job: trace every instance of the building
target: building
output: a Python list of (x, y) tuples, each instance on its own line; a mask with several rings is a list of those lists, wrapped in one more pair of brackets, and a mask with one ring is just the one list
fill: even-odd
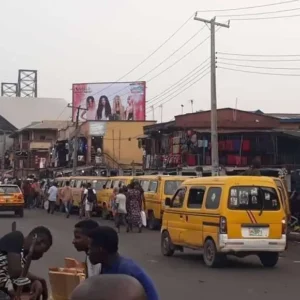
[(29, 125), (18, 130), (10, 136), (14, 139), (13, 146), (13, 152), (14, 156), (13, 159), (15, 172), (17, 176), (22, 177), (26, 176), (30, 173), (37, 173), (41, 169), (45, 169), (51, 167), (52, 153), (52, 149), (57, 141), (58, 130), (68, 125), (71, 121), (59, 121), (61, 120), (50, 121), (44, 120), (46, 121), (33, 122)]
[[(84, 168), (89, 167), (93, 168), (97, 166), (102, 168), (115, 169), (126, 169), (134, 167), (138, 168), (142, 168), (143, 158), (143, 150), (139, 145), (139, 138), (143, 136), (143, 130), (144, 126), (155, 124), (155, 121), (88, 121), (83, 123), (79, 127), (78, 167), (78, 171)], [(73, 158), (75, 129), (73, 125), (60, 130), (58, 136), (58, 140), (55, 147), (55, 155), (56, 159), (55, 164), (56, 167), (71, 167)]]
[[(259, 157), (263, 165), (268, 166), (300, 166), (300, 130), (292, 129), (284, 129), (282, 121), (280, 118), (259, 112), (249, 112), (228, 108), (218, 109), (219, 162), (221, 166), (240, 167), (246, 167), (250, 165), (254, 157)], [(210, 129), (211, 124), (210, 117), (210, 111), (202, 111), (195, 113), (175, 116), (175, 120), (171, 122), (145, 126), (144, 131), (145, 137), (141, 139), (146, 153), (144, 160), (144, 168), (150, 170), (160, 170), (186, 167), (211, 166)]]
[(2, 170), (7, 169), (9, 169), (10, 165), (9, 155), (7, 151), (11, 148), (13, 144), (13, 140), (10, 136), (10, 134), (14, 132), (17, 128), (2, 116), (0, 114), (0, 152), (1, 168)]
[(64, 99), (52, 98), (36, 98), (4, 97), (0, 97), (1, 115), (19, 129), (24, 127), (31, 123), (34, 119), (35, 121), (50, 120), (70, 120), (72, 113), (71, 109), (67, 107), (67, 103)]

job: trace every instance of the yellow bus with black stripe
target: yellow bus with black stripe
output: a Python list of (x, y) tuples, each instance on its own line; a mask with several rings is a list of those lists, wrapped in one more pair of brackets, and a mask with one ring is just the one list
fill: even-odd
[(186, 180), (173, 197), (166, 199), (161, 232), (161, 249), (164, 256), (172, 256), (176, 250), (182, 251), (185, 247), (203, 251), (204, 263), (210, 267), (217, 267), (224, 263), (229, 255), (234, 255), (241, 257), (252, 255), (257, 255), (264, 267), (273, 267), (277, 264), (280, 252), (284, 251), (286, 247), (286, 226), (287, 220), (282, 197), (273, 178), (260, 176), (225, 176), (223, 177), (202, 177)]

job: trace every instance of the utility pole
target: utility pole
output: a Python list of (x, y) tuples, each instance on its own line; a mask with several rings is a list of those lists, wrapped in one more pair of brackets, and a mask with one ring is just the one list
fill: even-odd
[(183, 116), (184, 107), (183, 103), (182, 105), (181, 103), (181, 113)]
[(191, 111), (193, 114), (193, 104), (194, 100), (190, 100), (191, 106)]
[(155, 120), (154, 105), (151, 106), (152, 112), (152, 120)]
[(161, 113), (161, 124), (163, 121), (162, 122), (163, 118), (163, 104), (162, 104), (158, 107), (160, 107)]
[(197, 17), (197, 12), (193, 20), (204, 22), (206, 24), (210, 24), (211, 40), (211, 150), (212, 172), (212, 176), (219, 176), (219, 164), (218, 141), (217, 117), (217, 108), (216, 85), (216, 60), (215, 53), (216, 55), (215, 46), (215, 27), (218, 26), (222, 27), (229, 28), (229, 23), (225, 24), (214, 21), (216, 20), (215, 16), (213, 19), (209, 20)]
[(2, 163), (1, 165), (2, 173), (4, 173), (5, 165), (5, 160), (6, 144), (6, 131), (2, 130), (1, 129), (3, 138), (2, 154), (1, 163)]
[(79, 115), (81, 110), (87, 111), (87, 109), (85, 108), (81, 108), (81, 106), (78, 106), (78, 107), (68, 104), (68, 107), (77, 109), (76, 119), (75, 124), (75, 136), (74, 141), (73, 158), (73, 164), (72, 175), (75, 176), (76, 174), (77, 165), (78, 159), (78, 145), (79, 127)]

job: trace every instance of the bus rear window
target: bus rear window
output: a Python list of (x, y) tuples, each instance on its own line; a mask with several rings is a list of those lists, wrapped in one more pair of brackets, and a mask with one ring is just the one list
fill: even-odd
[(10, 194), (21, 193), (21, 191), (19, 187), (17, 186), (7, 186), (3, 185), (1, 186), (0, 187), (0, 194)]
[(230, 189), (228, 206), (229, 209), (238, 210), (249, 210), (276, 211), (280, 209), (280, 203), (279, 198), (275, 189), (273, 188), (254, 186), (240, 186), (236, 187), (233, 187)]

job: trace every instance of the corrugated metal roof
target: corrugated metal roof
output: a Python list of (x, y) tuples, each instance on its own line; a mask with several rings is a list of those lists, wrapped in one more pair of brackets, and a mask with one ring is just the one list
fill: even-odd
[(31, 98), (9, 97), (0, 97), (0, 105), (1, 115), (16, 127), (18, 128), (22, 128), (33, 122), (33, 120), (39, 122), (43, 120), (70, 120), (72, 113), (72, 109), (67, 108), (67, 101), (63, 99), (57, 98)]
[(17, 128), (2, 116), (0, 114), (0, 135), (2, 130), (4, 131), (8, 131), (12, 132), (16, 130)]
[(19, 130), (19, 131), (28, 130), (26, 129), (32, 130), (51, 129), (58, 130), (66, 127), (72, 124), (72, 122), (71, 121), (59, 120), (44, 120), (40, 122), (33, 122), (27, 126), (24, 127)]
[(285, 120), (300, 119), (300, 114), (288, 113), (267, 113), (269, 114), (265, 114), (267, 115), (275, 117), (280, 119)]

